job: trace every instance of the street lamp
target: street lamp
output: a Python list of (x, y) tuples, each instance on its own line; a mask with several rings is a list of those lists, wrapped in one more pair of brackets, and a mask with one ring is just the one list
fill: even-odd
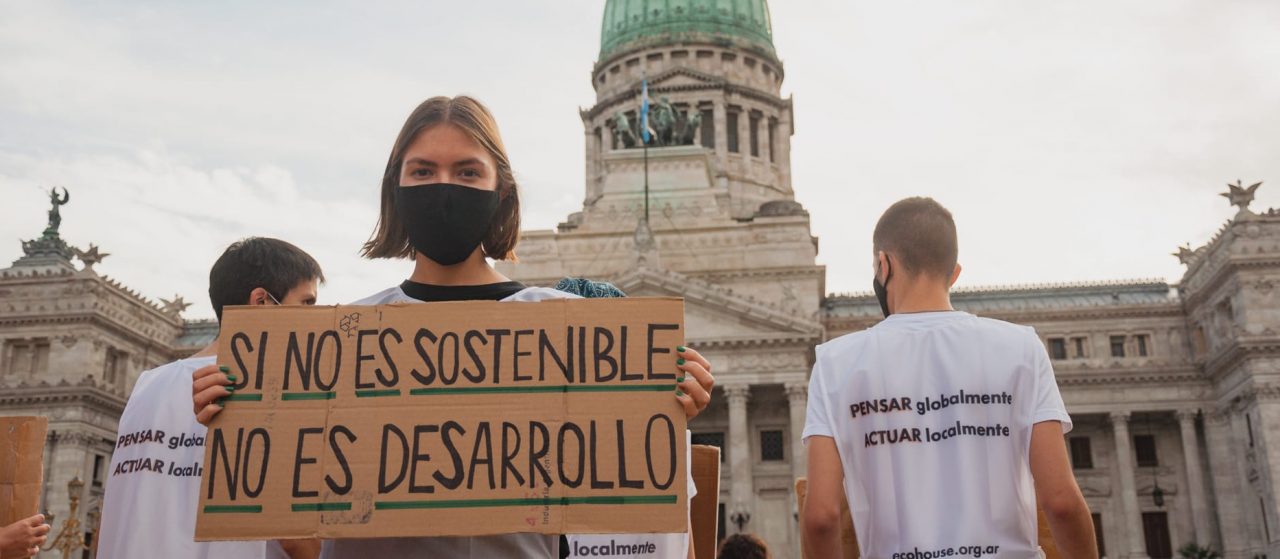
[(751, 514), (742, 508), (739, 508), (730, 515), (730, 520), (735, 524), (738, 532), (742, 532), (746, 524), (750, 522)]
[[(78, 551), (89, 548), (85, 541), (85, 535), (81, 528), (78, 513), (79, 503), (84, 484), (79, 478), (75, 477), (67, 484), (70, 502), (68, 516), (57, 536), (42, 550), (47, 551), (56, 550), (61, 552), (63, 559), (69, 559), (72, 553)], [(95, 514), (91, 514), (90, 521), (92, 525), (96, 524)], [(53, 522), (51, 514), (48, 521)]]

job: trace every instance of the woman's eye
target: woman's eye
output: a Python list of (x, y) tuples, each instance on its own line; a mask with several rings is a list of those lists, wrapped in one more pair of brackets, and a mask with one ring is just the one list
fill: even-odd
[(465, 169), (460, 172), (461, 176), (469, 178), (479, 178), (480, 174), (478, 170), (472, 169)]
[(430, 169), (420, 168), (411, 172), (411, 176), (421, 178), (429, 177), (431, 173)]

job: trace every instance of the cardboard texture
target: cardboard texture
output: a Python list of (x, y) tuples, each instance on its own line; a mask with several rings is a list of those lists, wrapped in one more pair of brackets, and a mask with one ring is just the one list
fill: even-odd
[(196, 533), (197, 541), (321, 537), (471, 536), (521, 532), (553, 534), (575, 533), (682, 532), (688, 530), (684, 410), (673, 396), (678, 375), (675, 348), (684, 343), (683, 300), (667, 298), (556, 300), (533, 303), (468, 302), (322, 307), (235, 307), (224, 311), (218, 358), (236, 377), (236, 391), (209, 428)]
[[(1038, 530), (1038, 537), (1039, 545), (1045, 553), (1047, 559), (1057, 559), (1061, 556), (1048, 526), (1043, 508), (1037, 502)], [(842, 540), (844, 544), (844, 558), (849, 559), (857, 559), (859, 555), (856, 538), (847, 502), (842, 497), (842, 517), (843, 521)], [(796, 487), (801, 519), (803, 523), (804, 502), (807, 492), (807, 478), (797, 478)]]
[(720, 468), (720, 448), (708, 445), (692, 445), (690, 460), (694, 482), (698, 493), (693, 497), (691, 507), (691, 520), (695, 557), (699, 559), (714, 559), (717, 553)]
[(0, 527), (8, 526), (14, 522), (37, 514), (43, 479), (43, 454), (48, 426), (47, 417), (18, 416), (14, 417), (0, 417)]

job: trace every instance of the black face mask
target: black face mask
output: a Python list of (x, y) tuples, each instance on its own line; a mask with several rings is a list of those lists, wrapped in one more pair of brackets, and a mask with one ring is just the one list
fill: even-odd
[(465, 261), (481, 243), (490, 228), (501, 199), (497, 192), (446, 183), (416, 185), (395, 188), (394, 199), (397, 212), (408, 234), (411, 246), (418, 252), (441, 265), (451, 266)]
[[(891, 278), (891, 267), (886, 273), (885, 283), (882, 284), (877, 278), (873, 277), (873, 289), (885, 317), (888, 318), (891, 313), (888, 305), (887, 296), (887, 285)], [(888, 265), (888, 260), (886, 257), (886, 265)]]

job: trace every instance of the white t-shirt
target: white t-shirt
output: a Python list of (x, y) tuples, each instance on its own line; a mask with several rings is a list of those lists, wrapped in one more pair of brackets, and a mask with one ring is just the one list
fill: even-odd
[(892, 559), (922, 559), (926, 557), (1039, 557), (1035, 490), (1028, 460), (1032, 425), (1045, 421), (1060, 421), (1065, 433), (1071, 426), (1045, 348), (1032, 328), (957, 312), (894, 314), (871, 329), (837, 338), (818, 347), (810, 385), (804, 438), (823, 436), (835, 438), (844, 472), (844, 481), (862, 556)]
[(197, 422), (191, 403), (192, 374), (196, 369), (215, 363), (215, 357), (211, 356), (180, 360), (143, 373), (138, 379), (119, 422), (119, 430), (107, 480), (98, 539), (98, 559), (166, 558), (170, 557), (248, 559), (286, 556), (276, 542), (193, 542), (207, 428)]

